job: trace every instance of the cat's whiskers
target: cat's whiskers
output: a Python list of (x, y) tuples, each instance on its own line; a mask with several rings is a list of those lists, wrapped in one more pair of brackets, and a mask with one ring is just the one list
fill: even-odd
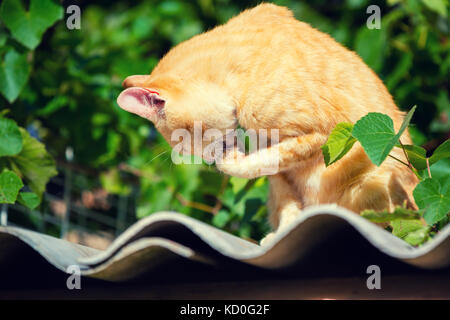
[(163, 151), (155, 156), (143, 165), (146, 165), (150, 163), (161, 156), (162, 155), (167, 154), (165, 153), (169, 152), (169, 150), (164, 150), (166, 151)]

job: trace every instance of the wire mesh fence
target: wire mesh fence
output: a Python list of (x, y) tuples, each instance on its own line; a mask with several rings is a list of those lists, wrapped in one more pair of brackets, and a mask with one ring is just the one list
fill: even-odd
[(94, 175), (89, 175), (66, 162), (59, 164), (58, 169), (59, 174), (48, 183), (47, 190), (44, 194), (41, 205), (35, 211), (19, 204), (10, 205), (2, 204), (0, 208), (0, 226), (17, 226), (87, 245), (101, 249), (106, 248), (111, 241), (128, 227), (136, 221), (135, 207), (137, 188), (133, 188), (132, 192), (126, 196), (109, 194), (100, 186), (98, 177)]

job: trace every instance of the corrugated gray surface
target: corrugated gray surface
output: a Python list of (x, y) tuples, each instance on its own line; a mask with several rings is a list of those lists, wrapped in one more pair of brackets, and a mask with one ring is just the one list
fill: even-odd
[[(232, 262), (236, 265), (243, 264), (251, 265), (267, 269), (279, 269), (298, 264), (308, 264), (308, 257), (313, 251), (324, 250), (333, 243), (335, 231), (344, 227), (351, 233), (356, 233), (371, 246), (385, 255), (420, 268), (435, 269), (450, 266), (450, 225), (441, 231), (433, 240), (418, 248), (413, 247), (356, 214), (333, 205), (327, 205), (308, 208), (303, 211), (291, 227), (276, 235), (271, 243), (261, 246), (251, 243), (181, 214), (170, 212), (159, 212), (139, 221), (116, 239), (107, 250), (101, 251), (74, 244), (34, 232), (14, 227), (0, 227), (0, 266), (11, 263), (11, 259), (21, 259), (26, 262), (27, 257), (7, 249), (13, 247), (26, 253), (25, 248), (30, 248), (47, 260), (49, 269), (55, 267), (60, 270), (65, 271), (69, 265), (79, 265), (83, 275), (113, 281), (123, 281), (133, 279), (158, 268), (175, 267), (182, 261), (191, 260), (203, 264), (220, 267), (227, 266), (224, 261)], [(353, 250), (351, 244), (345, 248), (346, 252)], [(21, 246), (13, 244), (27, 244)]]

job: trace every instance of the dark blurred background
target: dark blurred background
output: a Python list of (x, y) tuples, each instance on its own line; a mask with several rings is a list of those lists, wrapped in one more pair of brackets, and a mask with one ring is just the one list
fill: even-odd
[[(248, 239), (259, 240), (269, 229), (266, 219), (267, 180), (263, 178), (251, 181), (226, 177), (208, 165), (174, 165), (170, 158), (170, 148), (149, 122), (119, 109), (116, 102), (124, 77), (134, 74), (148, 74), (166, 52), (176, 44), (226, 21), (244, 9), (257, 5), (260, 1), (216, 0), (178, 1), (62, 1), (63, 12), (72, 3), (81, 7), (81, 30), (69, 30), (66, 26), (67, 13), (46, 30), (39, 45), (31, 49), (16, 41), (0, 19), (0, 62), (11, 47), (26, 58), (18, 68), (28, 72), (27, 80), (17, 97), (11, 100), (0, 94), (0, 108), (33, 136), (43, 142), (51, 155), (57, 160), (58, 174), (47, 186), (46, 196), (39, 207), (33, 210), (16, 205), (7, 208), (9, 222), (101, 248), (134, 221), (157, 211), (170, 210), (184, 213)], [(329, 34), (345, 46), (356, 51), (383, 80), (400, 108), (407, 111), (414, 105), (418, 106), (410, 129), (414, 142), (431, 151), (441, 142), (449, 138), (450, 126), (448, 119), (450, 112), (449, 82), (450, 56), (448, 0), (392, 0), (388, 1), (344, 0), (320, 1), (273, 1), (293, 10), (296, 17)], [(381, 29), (368, 29), (366, 8), (373, 3), (381, 8)], [(23, 1), (24, 7), (30, 6), (29, 1)]]

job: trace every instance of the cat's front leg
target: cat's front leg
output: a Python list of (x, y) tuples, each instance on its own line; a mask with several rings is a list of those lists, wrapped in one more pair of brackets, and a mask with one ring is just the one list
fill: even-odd
[(219, 170), (230, 175), (250, 179), (266, 175), (273, 175), (292, 168), (296, 166), (299, 162), (307, 159), (316, 153), (320, 151), (320, 147), (327, 141), (327, 135), (319, 133), (315, 133), (297, 137), (290, 137), (275, 145), (267, 148), (261, 149), (249, 155), (248, 156), (236, 149), (226, 152), (225, 157), (216, 162), (216, 165)]
[(268, 204), (268, 208), (270, 213), (269, 218), (270, 223), (276, 231), (267, 234), (260, 242), (261, 245), (268, 245), (273, 241), (273, 237), (281, 231), (285, 229), (292, 224), (301, 213), (302, 204), (299, 196), (292, 185), (288, 181), (285, 174), (282, 173), (269, 177), (270, 191)]
[(216, 162), (216, 167), (221, 171), (232, 176), (251, 179), (266, 175), (272, 175), (277, 173), (279, 169), (278, 164), (278, 158), (275, 152), (259, 152), (248, 155), (246, 155), (236, 148), (227, 152), (224, 158)]
[(300, 203), (296, 201), (292, 201), (284, 207), (282, 209), (278, 214), (281, 218), (281, 220), (277, 230), (267, 234), (264, 238), (260, 240), (260, 245), (264, 246), (269, 245), (273, 242), (274, 236), (284, 230), (294, 222), (301, 211), (300, 207)]

